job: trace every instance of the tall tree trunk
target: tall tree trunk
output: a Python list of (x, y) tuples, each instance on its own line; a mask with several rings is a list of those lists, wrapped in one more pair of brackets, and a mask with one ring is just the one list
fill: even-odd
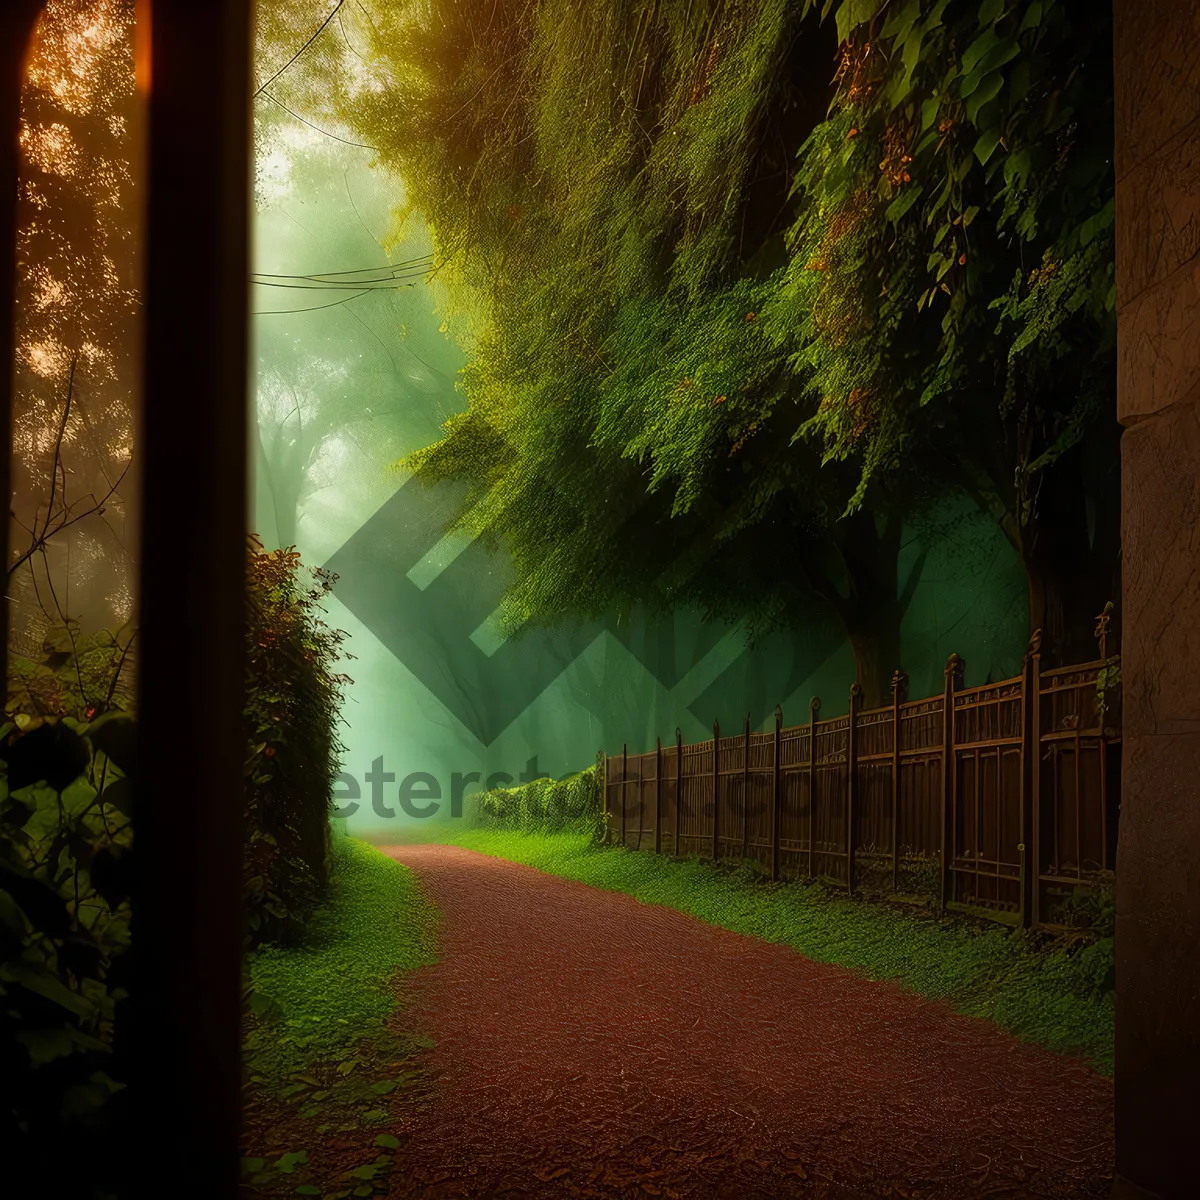
[(811, 588), (829, 604), (842, 623), (855, 654), (856, 678), (863, 691), (863, 706), (869, 709), (887, 704), (893, 672), (901, 668), (900, 627), (925, 561), (922, 554), (903, 588), (899, 587), (898, 568), (902, 523), (897, 515), (880, 518), (866, 511), (838, 520), (826, 541), (810, 547), (806, 572)]
[(1119, 602), (1119, 474), (1114, 469), (1097, 478), (1097, 470), (1103, 470), (1105, 449), (1102, 443), (1089, 456), (1089, 447), (1077, 447), (1046, 472), (1032, 522), (1024, 530), (1022, 552), (1029, 580), (1030, 630), (1041, 629), (1045, 648), (1052, 661), (1063, 665), (1093, 659), (1099, 653), (1094, 635), (1095, 619), (1108, 601)]

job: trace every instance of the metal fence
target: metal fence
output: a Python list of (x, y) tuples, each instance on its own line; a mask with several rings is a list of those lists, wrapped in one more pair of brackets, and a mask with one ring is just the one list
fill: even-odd
[(776, 878), (805, 875), (823, 878), (853, 891), (866, 885), (904, 892), (934, 888), (943, 910), (964, 910), (1027, 927), (1060, 926), (1076, 891), (1106, 878), (1115, 861), (1120, 743), (1119, 657), (1105, 654), (1111, 605), (1098, 619), (1099, 659), (1071, 667), (1043, 668), (1039, 633), (1031, 641), (1020, 676), (971, 688), (963, 687), (963, 660), (953, 654), (946, 664), (943, 694), (909, 701), (901, 672), (893, 676), (891, 705), (863, 711), (859, 685), (851, 687), (848, 715), (821, 721), (819, 699), (812, 700), (807, 723), (785, 728), (780, 709), (771, 733), (751, 732), (748, 718), (741, 734), (723, 737), (715, 721), (711, 740), (685, 745), (677, 728), (675, 744), (606, 758), (604, 797), (609, 836), (632, 849), (758, 862)]

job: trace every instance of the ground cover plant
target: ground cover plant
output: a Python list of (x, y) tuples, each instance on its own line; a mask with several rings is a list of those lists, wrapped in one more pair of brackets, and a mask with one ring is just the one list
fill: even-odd
[(985, 1018), (1030, 1043), (1084, 1058), (1101, 1073), (1112, 1075), (1114, 1002), (1112, 938), (1073, 936), (1055, 939), (959, 918), (941, 919), (935, 914), (843, 895), (814, 880), (773, 883), (755, 868), (631, 851), (598, 842), (591, 832), (475, 827), (439, 834), (439, 839), (600, 888), (627, 893), (644, 903), (664, 905), (734, 932), (788, 945), (812, 960), (847, 966), (877, 980), (890, 980), (919, 995), (944, 1002), (960, 1014)]
[(310, 1195), (340, 1200), (384, 1194), (399, 1141), (392, 1133), (400, 1106), (422, 1103), (427, 1085), (419, 1061), (428, 1041), (406, 1024), (396, 988), (408, 973), (435, 960), (435, 913), (409, 870), (364, 843), (339, 836), (332, 842), (328, 894), (308, 920), (302, 940), (291, 946), (263, 946), (246, 956), (244, 1194), (248, 1196)]

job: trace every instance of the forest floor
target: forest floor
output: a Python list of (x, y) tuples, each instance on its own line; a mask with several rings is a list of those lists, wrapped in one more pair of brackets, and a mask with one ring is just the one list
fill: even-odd
[(781, 941), (746, 936), (689, 914), (458, 846), (413, 844), (386, 851), (410, 869), (441, 913), (438, 961), (407, 976), (403, 1023), (429, 1037), (433, 1046), (420, 1056), (428, 1083), (420, 1104), (398, 1106), (392, 1131), (401, 1145), (388, 1176), (392, 1197), (713, 1197), (935, 1198), (1104, 1196), (1111, 1177), (1112, 1084), (1084, 1060), (1049, 1051), (889, 980), (803, 955)]

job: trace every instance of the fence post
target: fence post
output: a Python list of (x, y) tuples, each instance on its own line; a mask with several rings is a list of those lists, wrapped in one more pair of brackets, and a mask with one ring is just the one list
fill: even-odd
[(623, 751), (622, 755), (623, 763), (621, 790), (621, 845), (623, 849), (626, 843), (627, 799), (628, 763), (627, 743), (623, 743)]
[(745, 719), (744, 734), (743, 793), (743, 833), (742, 860), (748, 858), (750, 818), (750, 759), (751, 737), (750, 715), (748, 712)]
[(772, 832), (771, 869), (771, 880), (778, 880), (780, 876), (781, 793), (781, 732), (783, 715), (781, 706), (777, 705), (775, 712), (775, 722), (773, 748)]
[(1022, 838), (1022, 919), (1026, 928), (1040, 926), (1040, 840), (1041, 726), (1041, 668), (1042, 630), (1035, 631), (1030, 641), (1026, 679), (1028, 716), (1027, 772), (1028, 792), (1024, 803)]
[(674, 852), (677, 857), (680, 852), (680, 825), (682, 817), (683, 807), (682, 780), (683, 776), (682, 767), (682, 735), (680, 729), (677, 725), (676, 733), (677, 767), (674, 842)]
[(654, 848), (656, 854), (661, 853), (661, 835), (660, 837), (662, 806), (662, 753), (661, 738), (656, 738), (656, 778)]
[(1036, 679), (1035, 659), (1040, 649), (1042, 635), (1040, 629), (1033, 632), (1025, 654), (1022, 669), (1022, 726), (1019, 842), (1018, 847), (1020, 870), (1019, 915), (1022, 928), (1029, 929), (1032, 923), (1031, 885), (1033, 887), (1031, 867), (1033, 820), (1033, 775), (1037, 773), (1040, 748), (1038, 722), (1034, 713), (1034, 692), (1040, 685)]
[(598, 753), (598, 761), (602, 767), (601, 787), (602, 812), (604, 831), (604, 845), (611, 843), (611, 826), (608, 789), (609, 769), (609, 758), (606, 752), (601, 748)]
[(943, 721), (941, 823), (940, 856), (940, 907), (943, 914), (947, 909), (950, 875), (950, 859), (953, 853), (953, 828), (957, 774), (957, 768), (954, 744), (954, 719), (953, 696), (962, 684), (964, 661), (956, 652), (949, 656), (944, 672), (944, 696)]
[(858, 788), (857, 769), (857, 713), (861, 704), (862, 686), (855, 680), (850, 690), (847, 730), (847, 781), (845, 810), (846, 824), (847, 887), (850, 894), (854, 892), (855, 860), (856, 841), (855, 834), (856, 801)]
[(891, 783), (893, 858), (892, 868), (894, 893), (899, 891), (898, 878), (899, 871), (900, 843), (899, 803), (901, 775), (901, 707), (906, 689), (907, 677), (898, 668), (893, 675), (891, 683), (893, 718), (892, 726), (893, 732)]
[(815, 696), (810, 701), (809, 778), (809, 801), (807, 817), (807, 874), (811, 878), (813, 874), (813, 858), (814, 810), (816, 802), (816, 743), (818, 715), (821, 705), (820, 698)]
[(719, 743), (720, 737), (718, 720), (714, 720), (713, 729), (713, 800), (714, 806), (713, 823), (712, 857), (715, 862), (719, 857)]

